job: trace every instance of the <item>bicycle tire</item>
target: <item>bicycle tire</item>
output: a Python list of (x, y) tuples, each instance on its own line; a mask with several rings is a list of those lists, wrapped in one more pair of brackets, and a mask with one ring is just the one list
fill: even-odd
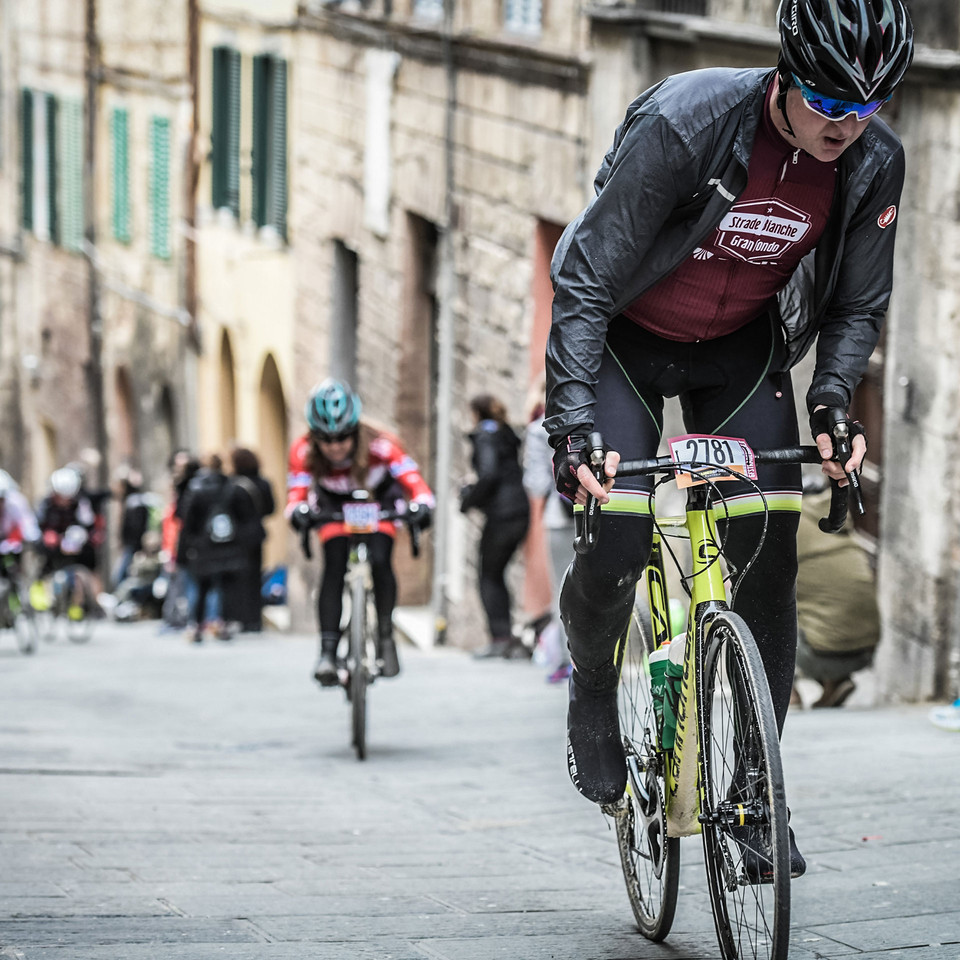
[(11, 605), (11, 613), (13, 617), (13, 627), (18, 648), (21, 653), (27, 655), (33, 654), (37, 649), (39, 638), (39, 625), (36, 619), (34, 610), (27, 600), (18, 591), (16, 611)]
[(93, 622), (88, 615), (84, 614), (82, 618), (76, 620), (71, 619), (68, 614), (65, 618), (66, 630), (67, 639), (76, 644), (83, 644), (89, 641), (92, 635), (93, 629)]
[(762, 660), (749, 628), (738, 615), (725, 611), (712, 620), (707, 628), (699, 708), (702, 757), (702, 830), (706, 870), (718, 941), (724, 960), (786, 960), (789, 944), (790, 904), (790, 863), (785, 794), (776, 721)]
[(628, 781), (626, 795), (613, 812), (622, 869), (628, 897), (640, 932), (651, 941), (660, 942), (668, 935), (673, 923), (678, 897), (680, 854), (679, 838), (667, 837), (664, 804), (665, 792), (663, 779), (665, 755), (656, 749), (656, 730), (647, 659), (653, 648), (652, 634), (648, 626), (647, 613), (637, 594), (620, 666), (620, 685), (618, 689), (618, 708), (628, 767)]
[(351, 590), (350, 646), (348, 661), (352, 727), (352, 743), (359, 760), (364, 760), (366, 756), (366, 691), (368, 678), (366, 646), (367, 642), (367, 609), (365, 585), (360, 578), (355, 578)]

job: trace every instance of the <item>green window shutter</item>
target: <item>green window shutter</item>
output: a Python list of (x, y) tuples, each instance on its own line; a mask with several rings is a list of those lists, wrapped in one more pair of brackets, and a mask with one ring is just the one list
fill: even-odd
[(212, 203), (215, 209), (226, 207), (239, 217), (239, 151), (240, 129), (240, 53), (228, 47), (218, 47), (213, 49), (213, 111), (211, 135), (212, 147)]
[(58, 199), (58, 241), (64, 248), (74, 252), (82, 252), (84, 236), (83, 169), (83, 108), (80, 100), (63, 100), (57, 108), (57, 142), (59, 188)]
[(269, 161), (268, 90), (268, 81), (270, 58), (264, 55), (258, 55), (253, 58), (252, 178), (252, 218), (258, 227), (262, 227), (267, 221), (267, 175)]
[(111, 115), (112, 150), (112, 229), (114, 238), (123, 243), (129, 243), (131, 239), (131, 219), (129, 177), (129, 112), (125, 109), (116, 108)]
[(269, 182), (267, 196), (267, 222), (276, 228), (281, 237), (286, 238), (287, 214), (287, 64), (285, 60), (274, 58), (272, 62), (270, 97), (270, 147)]
[(49, 238), (52, 243), (57, 244), (61, 242), (58, 208), (58, 153), (57, 132), (58, 102), (53, 95), (45, 94), (45, 105), (47, 156), (47, 199), (48, 215), (47, 219)]
[(223, 137), (223, 109), (225, 78), (223, 52), (225, 48), (217, 48), (212, 50), (212, 89), (211, 93), (212, 107), (211, 134), (211, 203), (215, 210), (222, 206), (225, 193), (223, 173), (223, 152), (221, 144)]
[(260, 227), (267, 225), (273, 226), (281, 236), (286, 237), (287, 193), (287, 65), (285, 60), (269, 55), (254, 57), (253, 70), (253, 130), (252, 173), (253, 221)]
[(152, 160), (150, 177), (151, 245), (151, 252), (154, 256), (164, 259), (169, 259), (171, 255), (169, 230), (170, 176), (170, 120), (165, 117), (153, 116), (151, 120), (151, 130), (150, 135)]
[(21, 115), (20, 119), (21, 149), (21, 221), (24, 229), (33, 231), (33, 168), (34, 162), (33, 147), (34, 143), (33, 126), (33, 95), (31, 89), (25, 88), (21, 92)]

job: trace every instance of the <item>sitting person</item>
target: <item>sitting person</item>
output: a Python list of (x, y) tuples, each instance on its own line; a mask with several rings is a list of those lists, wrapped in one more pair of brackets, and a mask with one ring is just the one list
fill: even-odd
[(165, 590), (154, 589), (163, 569), (163, 562), (161, 554), (161, 536), (159, 532), (147, 530), (143, 535), (140, 549), (133, 554), (127, 566), (126, 576), (118, 585), (114, 593), (117, 603), (113, 616), (120, 621), (129, 621), (141, 619), (156, 619), (160, 617)]
[[(804, 492), (798, 536), (797, 608), (799, 624), (796, 666), (798, 673), (819, 682), (823, 694), (811, 705), (815, 708), (840, 707), (855, 689), (853, 674), (871, 665), (880, 636), (880, 619), (873, 571), (867, 553), (856, 541), (849, 521), (838, 534), (828, 536), (819, 531), (818, 520), (829, 512), (830, 491), (823, 489), (821, 477), (814, 483), (819, 492)], [(792, 702), (797, 706), (800, 698), (795, 686)]]

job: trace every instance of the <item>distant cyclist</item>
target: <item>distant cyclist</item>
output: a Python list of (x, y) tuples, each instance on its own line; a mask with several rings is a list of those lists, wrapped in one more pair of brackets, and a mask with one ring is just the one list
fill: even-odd
[(25, 545), (35, 545), (40, 539), (40, 531), (34, 512), (25, 496), (21, 493), (12, 477), (5, 470), (0, 470), (0, 557), (9, 558), (11, 562), (0, 564), (0, 575), (9, 575), (10, 568), (18, 568), (21, 555)]
[[(396, 438), (361, 424), (362, 401), (346, 382), (327, 378), (313, 389), (304, 408), (308, 432), (293, 442), (290, 451), (286, 516), (297, 530), (313, 523), (309, 513), (321, 514), (338, 510), (355, 490), (365, 490), (386, 509), (404, 500), (419, 504), (417, 524), (424, 528), (428, 525), (435, 498), (415, 463)], [(318, 601), (321, 652), (313, 675), (322, 686), (332, 686), (338, 683), (336, 657), (340, 634), (343, 588), (349, 552), (349, 536), (343, 522), (327, 522), (318, 528), (323, 550), (323, 570)], [(369, 555), (373, 576), (378, 625), (377, 655), (382, 677), (395, 677), (400, 669), (391, 621), (398, 590), (391, 563), (396, 523), (381, 521), (378, 532), (370, 537)], [(296, 509), (307, 504), (310, 512)]]
[[(891, 294), (895, 229), (905, 168), (901, 142), (875, 114), (889, 101), (913, 59), (913, 29), (903, 0), (783, 0), (778, 16), (782, 51), (776, 69), (705, 69), (666, 78), (632, 102), (595, 179), (596, 197), (565, 231), (553, 258), (553, 321), (547, 349), (546, 429), (555, 448), (555, 473), (559, 490), (583, 504), (587, 490), (606, 504), (601, 544), (593, 554), (576, 557), (564, 584), (560, 603), (574, 664), (568, 715), (568, 758), (571, 777), (583, 796), (599, 803), (615, 802), (623, 793), (627, 771), (617, 717), (615, 645), (627, 628), (638, 574), (650, 551), (652, 523), (644, 507), (650, 480), (613, 480), (620, 455), (654, 457), (661, 438), (664, 397), (679, 396), (689, 431), (743, 437), (756, 449), (796, 444), (799, 436), (789, 370), (816, 341), (816, 367), (806, 400), (812, 432), (829, 475), (839, 480), (861, 464), (867, 444), (860, 435), (846, 464), (834, 463), (825, 418), (828, 408), (846, 411), (876, 343)], [(755, 632), (781, 728), (789, 706), (797, 638), (796, 539), (801, 489), (800, 467), (760, 466), (759, 481), (770, 509), (766, 541), (748, 574), (739, 578), (735, 607)], [(763, 519), (755, 493), (744, 485), (726, 482), (723, 491), (731, 520), (722, 525), (726, 556), (742, 572), (759, 542)], [(585, 464), (586, 435), (596, 429), (609, 445), (602, 488)], [(791, 832), (791, 873), (799, 877), (806, 868)]]
[(69, 567), (80, 567), (91, 573), (78, 578), (82, 596), (76, 596), (77, 583), (68, 583), (72, 601), (77, 599), (83, 605), (78, 609), (77, 603), (71, 602), (71, 614), (78, 618), (82, 611), (88, 613), (98, 612), (91, 577), (96, 565), (96, 556), (92, 535), (97, 523), (97, 517), (89, 499), (82, 494), (82, 477), (78, 471), (68, 466), (54, 471), (50, 478), (50, 492), (38, 504), (37, 517), (45, 559), (43, 575)]

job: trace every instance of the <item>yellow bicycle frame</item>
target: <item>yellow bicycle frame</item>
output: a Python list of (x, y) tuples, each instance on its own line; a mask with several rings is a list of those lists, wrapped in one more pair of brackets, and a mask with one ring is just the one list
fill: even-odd
[[(713, 510), (708, 507), (704, 487), (690, 487), (685, 517), (659, 518), (658, 527), (690, 539), (692, 559), (691, 594), (684, 655), (684, 666), (677, 712), (675, 747), (666, 753), (665, 775), (666, 795), (665, 800), (667, 835), (673, 837), (692, 835), (700, 832), (699, 772), (700, 766), (696, 682), (699, 648), (703, 631), (698, 616), (703, 604), (726, 604), (726, 591), (719, 556), (719, 543)], [(669, 638), (669, 606), (660, 534), (655, 526), (651, 554), (645, 574), (655, 648)]]

